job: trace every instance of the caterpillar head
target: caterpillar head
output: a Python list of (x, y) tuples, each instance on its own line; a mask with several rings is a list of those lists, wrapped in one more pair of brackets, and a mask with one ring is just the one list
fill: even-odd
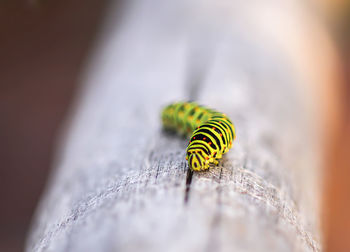
[(188, 152), (186, 158), (188, 161), (189, 166), (192, 170), (197, 171), (205, 170), (209, 168), (209, 161), (208, 157), (204, 154), (200, 152), (196, 151), (192, 151), (194, 152)]

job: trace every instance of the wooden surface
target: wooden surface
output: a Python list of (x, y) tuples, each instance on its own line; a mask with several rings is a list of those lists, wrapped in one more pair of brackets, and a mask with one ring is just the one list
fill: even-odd
[[(176, 3), (164, 1), (142, 1), (126, 4), (122, 19), (116, 19), (115, 8), (111, 8), (99, 42), (82, 79), (83, 86), (66, 128), (56, 159), (55, 169), (37, 212), (27, 244), (27, 251), (315, 251), (320, 250), (319, 203), (318, 187), (319, 177), (315, 119), (310, 116), (308, 93), (300, 90), (303, 80), (297, 78), (283, 47), (271, 37), (261, 33), (261, 28), (270, 23), (261, 23), (266, 12), (255, 10), (257, 3), (241, 3), (219, 4), (209, 1), (180, 1)], [(205, 172), (191, 174), (185, 161), (185, 151), (187, 140), (166, 134), (161, 130), (160, 113), (163, 106), (171, 101), (193, 99), (226, 113), (234, 122), (237, 130), (237, 139), (232, 150), (226, 154), (218, 166)], [(273, 3), (264, 3), (268, 13), (292, 12), (289, 8)]]

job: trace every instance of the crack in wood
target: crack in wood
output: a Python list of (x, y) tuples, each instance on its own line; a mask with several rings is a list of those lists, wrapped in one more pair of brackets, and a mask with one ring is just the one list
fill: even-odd
[(221, 198), (222, 189), (221, 187), (221, 183), (223, 172), (223, 167), (220, 167), (220, 172), (218, 181), (218, 185), (216, 189), (217, 193), (217, 199), (216, 204), (217, 202), (217, 207), (213, 218), (211, 222), (210, 228), (210, 232), (208, 240), (206, 252), (216, 251), (220, 251), (220, 249), (218, 249), (220, 243), (218, 241), (218, 229), (220, 225), (221, 217), (221, 207), (222, 203)]
[(186, 186), (185, 190), (184, 203), (187, 204), (189, 199), (189, 195), (192, 181), (193, 173), (193, 171), (189, 168), (188, 167), (186, 178)]
[(157, 168), (155, 178), (156, 181), (158, 178), (158, 177), (160, 170), (160, 164), (158, 161)]

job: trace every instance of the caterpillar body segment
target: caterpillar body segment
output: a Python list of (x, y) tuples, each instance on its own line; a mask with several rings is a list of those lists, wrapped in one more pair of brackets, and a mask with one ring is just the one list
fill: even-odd
[(199, 105), (193, 102), (179, 102), (168, 105), (163, 111), (162, 114), (163, 128), (174, 131), (186, 136), (190, 136), (190, 140), (186, 152), (186, 160), (188, 160), (189, 166), (192, 170), (199, 171), (208, 169), (211, 163), (212, 164), (218, 165), (218, 159), (222, 158), (222, 155), (229, 151), (235, 138), (235, 127), (226, 115), (211, 109)]

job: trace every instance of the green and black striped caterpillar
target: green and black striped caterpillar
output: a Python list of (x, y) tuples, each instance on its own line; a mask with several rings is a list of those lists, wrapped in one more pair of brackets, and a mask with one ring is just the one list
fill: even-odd
[(177, 102), (169, 105), (162, 110), (162, 117), (163, 127), (167, 130), (175, 131), (186, 136), (191, 136), (186, 152), (186, 160), (188, 160), (189, 166), (192, 170), (199, 171), (208, 169), (211, 163), (218, 164), (218, 160), (232, 147), (232, 143), (235, 138), (235, 127), (226, 115), (211, 109), (199, 105), (193, 102)]

